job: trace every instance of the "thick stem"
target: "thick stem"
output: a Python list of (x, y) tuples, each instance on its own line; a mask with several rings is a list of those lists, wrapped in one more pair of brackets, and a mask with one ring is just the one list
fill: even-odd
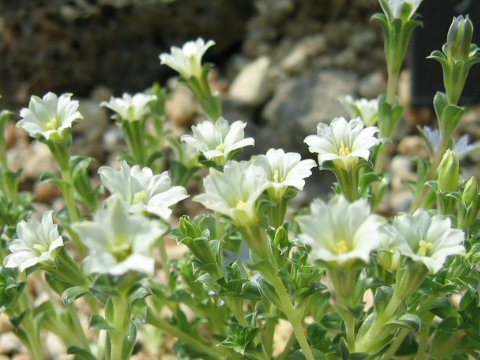
[(110, 346), (110, 360), (129, 360), (131, 354), (124, 354), (123, 347), (124, 349), (124, 342), (127, 336), (130, 324), (131, 314), (131, 309), (129, 304), (127, 295), (124, 293), (120, 293), (112, 299), (113, 303), (115, 317), (114, 318), (113, 325), (114, 329), (109, 330)]
[(125, 131), (130, 154), (133, 158), (136, 164), (142, 167), (146, 165), (146, 158), (144, 142), (145, 135), (145, 131), (144, 127), (145, 125), (143, 120), (133, 121), (129, 121), (125, 120), (122, 124)]
[(395, 288), (393, 295), (384, 311), (378, 314), (370, 328), (367, 331), (362, 337), (356, 339), (355, 350), (361, 352), (369, 352), (373, 349), (375, 349), (377, 343), (383, 340), (385, 334), (383, 334), (384, 326), (395, 314), (402, 301), (397, 295), (396, 289)]
[(423, 319), (422, 326), (419, 335), (419, 344), (417, 352), (416, 360), (422, 360), (427, 359), (427, 352), (428, 342), (430, 334), (430, 326), (435, 314), (428, 312), (424, 314)]
[(284, 285), (282, 280), (276, 274), (272, 276), (269, 274), (263, 274), (275, 289), (280, 300), (282, 305), (282, 310), (291, 324), (296, 337), (303, 352), (307, 360), (314, 360), (313, 353), (308, 343), (306, 335), (304, 330), (302, 321), (301, 316), (295, 309), (292, 303), (289, 295), (287, 290)]

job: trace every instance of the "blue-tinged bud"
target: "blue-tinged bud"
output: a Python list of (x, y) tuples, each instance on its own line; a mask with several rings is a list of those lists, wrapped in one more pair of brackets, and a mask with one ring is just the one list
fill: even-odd
[(466, 17), (460, 16), (454, 18), (450, 27), (447, 37), (447, 56), (455, 61), (466, 61), (469, 57), (470, 51), (473, 35), (473, 24), (467, 15)]

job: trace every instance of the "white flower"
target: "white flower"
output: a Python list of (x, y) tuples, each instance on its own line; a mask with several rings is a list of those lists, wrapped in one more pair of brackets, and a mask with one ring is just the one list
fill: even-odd
[(172, 211), (170, 207), (182, 200), (188, 197), (186, 189), (180, 186), (172, 186), (170, 177), (166, 171), (158, 175), (154, 175), (151, 169), (147, 167), (141, 169), (137, 164), (130, 169), (126, 161), (122, 161), (120, 170), (117, 171), (110, 167), (104, 166), (99, 169), (100, 178), (105, 187), (110, 191), (112, 195), (107, 201), (113, 201), (118, 196), (129, 209), (130, 213), (141, 213), (145, 212), (154, 214), (166, 220), (170, 217)]
[(364, 128), (364, 122), (358, 117), (347, 122), (346, 118), (340, 117), (332, 120), (330, 125), (319, 123), (317, 127), (317, 135), (310, 135), (305, 138), (305, 142), (309, 147), (309, 152), (318, 153), (318, 160), (320, 165), (326, 161), (333, 160), (339, 160), (344, 167), (348, 168), (361, 157), (368, 160), (370, 153), (369, 149), (377, 144), (378, 140), (373, 136), (379, 131), (375, 126)]
[(74, 229), (90, 251), (84, 262), (84, 268), (87, 273), (95, 273), (117, 275), (121, 275), (130, 270), (149, 274), (153, 274), (155, 261), (151, 249), (154, 242), (167, 231), (167, 226), (160, 221), (150, 220), (141, 215), (129, 214), (118, 198), (105, 209), (96, 210), (93, 221), (83, 221), (72, 225)]
[(116, 98), (112, 97), (108, 102), (102, 102), (100, 105), (108, 108), (117, 113), (120, 118), (124, 120), (131, 121), (137, 121), (141, 120), (148, 111), (147, 105), (158, 98), (154, 95), (147, 95), (142, 93), (138, 93), (132, 96), (128, 93), (124, 93), (122, 97), (118, 97)]
[[(459, 159), (461, 159), (478, 149), (478, 143), (469, 144), (469, 135), (464, 135), (457, 141), (453, 150), (457, 155)], [(430, 148), (432, 152), (436, 152), (439, 148), (442, 140), (440, 132), (438, 129), (434, 129), (426, 126), (421, 129), (421, 131), (426, 139)]]
[(254, 138), (244, 138), (244, 129), (247, 123), (240, 121), (236, 121), (230, 125), (224, 118), (220, 118), (215, 122), (208, 120), (192, 127), (192, 131), (193, 135), (183, 135), (181, 140), (201, 152), (207, 160), (218, 159), (220, 163), (225, 163), (229, 158), (230, 153), (241, 148), (254, 145)]
[(48, 211), (43, 216), (41, 222), (31, 219), (27, 222), (23, 221), (17, 224), (16, 231), (18, 238), (14, 239), (9, 246), (10, 253), (4, 260), (4, 266), (8, 268), (13, 268), (17, 267), (22, 271), (39, 263), (46, 262), (50, 262), (55, 260), (57, 249), (64, 245), (63, 240), (58, 231), (58, 227), (53, 222), (52, 211)]
[(34, 96), (30, 97), (29, 108), (23, 108), (20, 112), (21, 119), (18, 123), (17, 126), (22, 128), (28, 132), (30, 136), (37, 138), (41, 137), (47, 140), (56, 140), (63, 139), (63, 135), (64, 131), (72, 127), (74, 122), (84, 118), (78, 111), (79, 102), (71, 99), (72, 94), (63, 94), (59, 97), (53, 93), (49, 92), (41, 98)]
[(232, 161), (227, 163), (222, 172), (216, 170), (211, 168), (210, 173), (204, 180), (205, 193), (195, 197), (194, 200), (201, 203), (207, 208), (229, 217), (239, 225), (251, 225), (257, 223), (257, 217), (255, 209), (255, 203), (258, 198), (269, 185), (269, 183), (266, 179), (263, 169), (248, 162), (238, 162)]
[(397, 18), (401, 18), (405, 17), (406, 20), (409, 20), (417, 10), (423, 0), (385, 0), (380, 2), (383, 9), (390, 17)]
[(341, 99), (340, 100), (347, 110), (352, 118), (356, 117), (360, 117), (364, 122), (366, 126), (371, 126), (375, 125), (378, 119), (378, 99), (372, 99), (371, 100), (365, 99), (355, 99), (351, 96), (348, 95)]
[(327, 204), (319, 199), (314, 200), (311, 206), (311, 215), (299, 216), (297, 220), (300, 225), (301, 231), (299, 238), (300, 242), (311, 247), (310, 258), (314, 261), (321, 260), (333, 267), (346, 267), (355, 265), (359, 260), (366, 263), (370, 261), (370, 253), (381, 245), (384, 236), (383, 229), (384, 219), (370, 213), (370, 207), (365, 199), (360, 200), (350, 203), (342, 196), (336, 196)]
[(393, 223), (396, 239), (394, 240), (396, 248), (402, 255), (409, 257), (416, 262), (420, 262), (424, 264), (431, 273), (436, 273), (442, 268), (448, 256), (465, 254), (465, 249), (463, 245), (465, 237), (464, 232), (458, 229), (453, 229), (449, 218), (439, 215), (430, 216), (428, 212), (422, 209), (419, 209), (412, 214), (401, 214), (395, 217)]
[(277, 198), (282, 196), (282, 191), (289, 187), (293, 187), (299, 190), (302, 190), (305, 184), (305, 179), (311, 175), (311, 169), (317, 165), (312, 159), (302, 160), (300, 154), (291, 152), (285, 153), (283, 149), (269, 149), (266, 154), (256, 157), (255, 162), (265, 170), (267, 181), (270, 181), (270, 189), (272, 189)]
[(200, 79), (202, 74), (202, 57), (209, 48), (215, 44), (215, 42), (211, 40), (205, 42), (203, 39), (199, 38), (195, 41), (189, 41), (184, 44), (182, 48), (175, 47), (171, 47), (170, 54), (164, 53), (160, 55), (161, 64), (165, 64), (179, 73), (187, 80), (194, 76)]

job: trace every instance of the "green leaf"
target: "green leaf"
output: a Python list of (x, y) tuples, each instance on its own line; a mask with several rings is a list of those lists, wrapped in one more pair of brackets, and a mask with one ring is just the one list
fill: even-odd
[[(306, 358), (302, 350), (300, 349), (294, 352), (290, 355), (288, 359), (291, 360), (306, 360)], [(315, 360), (328, 360), (327, 356), (324, 353), (317, 349), (313, 348), (312, 351)]]
[(127, 335), (124, 340), (123, 344), (122, 355), (122, 359), (130, 359), (133, 351), (134, 346), (136, 342), (137, 333), (136, 324), (132, 321), (131, 321), (129, 329)]
[(148, 287), (142, 285), (136, 289), (130, 294), (129, 298), (129, 302), (133, 305), (138, 302), (153, 294), (152, 290)]
[(385, 286), (381, 286), (376, 290), (375, 295), (374, 304), (376, 312), (378, 313), (382, 313), (385, 309), (393, 294), (393, 290), (391, 287)]
[(74, 360), (96, 360), (96, 357), (89, 351), (79, 347), (75, 346), (72, 346), (67, 349), (67, 354), (72, 355), (74, 355)]
[(87, 287), (81, 286), (76, 286), (68, 288), (64, 291), (62, 295), (62, 299), (67, 306), (71, 304), (77, 299), (86, 294), (89, 293), (89, 289)]
[(421, 326), (421, 319), (416, 315), (406, 313), (408, 314), (404, 314), (399, 317), (395, 319), (393, 319), (386, 323), (386, 325), (390, 325), (404, 328), (411, 329), (417, 332), (420, 330)]
[(94, 329), (95, 330), (111, 330), (115, 328), (103, 317), (97, 314), (93, 314), (89, 324), (90, 328)]

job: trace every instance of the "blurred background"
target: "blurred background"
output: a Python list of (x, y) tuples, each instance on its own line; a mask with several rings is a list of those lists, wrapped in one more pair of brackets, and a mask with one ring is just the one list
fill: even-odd
[[(123, 93), (142, 91), (157, 81), (170, 90), (167, 111), (172, 131), (180, 136), (203, 116), (188, 90), (176, 80), (175, 74), (169, 68), (160, 65), (159, 54), (198, 37), (215, 40), (216, 46), (209, 50), (205, 58), (216, 66), (210, 77), (214, 88), (223, 94), (225, 119), (248, 121), (247, 134), (256, 138), (255, 153), (261, 153), (272, 147), (279, 147), (311, 157), (303, 141), (306, 135), (314, 133), (318, 122), (329, 122), (336, 116), (348, 116), (337, 97), (348, 95), (369, 98), (376, 98), (386, 88), (386, 73), (383, 50), (382, 32), (379, 26), (370, 22), (371, 15), (381, 9), (377, 0), (43, 0), (2, 0), (0, 4), (0, 93), (3, 97), (1, 105), (18, 113), (19, 108), (27, 105), (30, 94), (41, 96), (50, 90), (57, 93), (68, 92), (81, 99), (81, 111), (86, 119), (75, 127), (74, 151), (83, 155), (93, 156), (101, 163), (112, 163), (117, 159), (118, 149), (124, 146), (120, 130), (110, 119), (106, 110), (97, 106), (100, 102)], [(400, 83), (400, 98), (407, 105), (406, 122), (398, 131), (398, 150), (391, 162), (391, 169), (398, 178), (398, 203), (392, 206), (401, 209), (409, 192), (401, 186), (401, 181), (412, 177), (411, 158), (429, 151), (415, 126), (433, 123), (430, 103), (435, 91), (442, 90), (440, 65), (423, 59), (433, 50), (439, 48), (444, 41), (453, 15), (468, 12), (480, 14), (480, 5), (475, 1), (461, 0), (425, 0), (419, 11), (427, 23), (423, 29), (418, 30), (407, 66)], [(11, 148), (11, 163), (24, 164), (24, 178), (34, 179), (53, 166), (47, 150), (41, 144), (31, 143), (17, 130), (11, 129), (9, 140)], [(474, 141), (480, 137), (480, 112), (473, 106), (460, 128), (460, 133), (469, 133)], [(305, 196), (309, 198), (329, 190), (332, 181), (323, 172), (314, 186), (308, 187)], [(478, 76), (473, 73), (470, 93), (479, 94)], [(480, 156), (473, 154), (470, 173), (480, 172), (472, 164)], [(419, 82), (412, 81), (412, 71)]]

